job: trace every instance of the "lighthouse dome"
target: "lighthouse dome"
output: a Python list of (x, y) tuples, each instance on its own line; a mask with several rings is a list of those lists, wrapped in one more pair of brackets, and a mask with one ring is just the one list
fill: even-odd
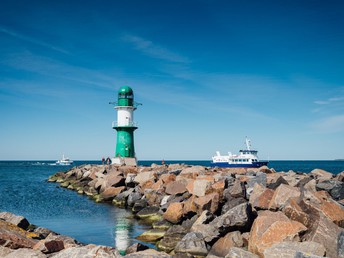
[(133, 90), (128, 86), (123, 86), (119, 89), (118, 94), (118, 105), (121, 106), (133, 106), (133, 101), (134, 97)]
[(122, 86), (119, 90), (119, 94), (123, 95), (124, 94), (131, 95), (133, 94), (133, 90), (128, 86)]

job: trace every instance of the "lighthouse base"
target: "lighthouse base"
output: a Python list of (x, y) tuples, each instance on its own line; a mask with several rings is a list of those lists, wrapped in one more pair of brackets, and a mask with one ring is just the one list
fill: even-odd
[(122, 165), (133, 166), (137, 166), (137, 160), (136, 158), (126, 157), (116, 157), (112, 158), (112, 164), (122, 166)]

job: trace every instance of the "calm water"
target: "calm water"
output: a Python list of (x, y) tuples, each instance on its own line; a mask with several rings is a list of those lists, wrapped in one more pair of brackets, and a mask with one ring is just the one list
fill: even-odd
[[(32, 223), (72, 237), (84, 243), (91, 243), (111, 246), (115, 246), (120, 250), (124, 250), (133, 243), (137, 242), (134, 238), (147, 229), (147, 226), (141, 224), (136, 220), (132, 219), (130, 211), (118, 208), (108, 204), (102, 204), (96, 203), (84, 196), (80, 195), (73, 191), (58, 187), (58, 184), (45, 182), (47, 178), (58, 171), (69, 168), (49, 165), (54, 161), (0, 161), (0, 211), (8, 211), (26, 217)], [(284, 171), (293, 170), (307, 173), (316, 168), (320, 168), (336, 174), (337, 173), (344, 171), (344, 161), (270, 161), (269, 166), (277, 171)], [(165, 163), (179, 163), (208, 166), (210, 161), (165, 161)], [(90, 164), (100, 164), (100, 162), (93, 161), (78, 161), (73, 165)], [(161, 164), (161, 161), (140, 161), (139, 165), (150, 165), (153, 163)]]

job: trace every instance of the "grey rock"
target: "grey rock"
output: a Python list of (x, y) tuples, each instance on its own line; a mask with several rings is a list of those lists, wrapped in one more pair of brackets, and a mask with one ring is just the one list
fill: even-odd
[(63, 250), (49, 257), (58, 258), (81, 258), (79, 257), (88, 258), (94, 257), (101, 258), (117, 258), (121, 257), (121, 256), (117, 250), (113, 248), (104, 246), (98, 246), (92, 244), (88, 245), (79, 247), (73, 247), (66, 249)]
[(323, 245), (320, 244), (315, 242), (306, 241), (304, 242), (279, 242), (264, 250), (264, 257), (279, 258), (293, 258), (295, 257), (297, 252), (309, 255), (313, 255), (322, 257), (325, 255), (326, 251)]
[(1, 257), (5, 258), (40, 258), (44, 258), (47, 256), (40, 252), (41, 251), (25, 248), (22, 248), (15, 250), (8, 254), (4, 256)]
[(338, 258), (344, 258), (344, 231), (343, 231), (339, 233), (338, 237), (337, 248), (337, 252)]
[(175, 252), (178, 253), (188, 253), (195, 256), (206, 256), (208, 253), (208, 249), (201, 233), (194, 232), (190, 232), (185, 235), (177, 244), (175, 248)]
[(333, 180), (327, 180), (316, 184), (316, 190), (318, 191), (322, 190), (326, 191), (331, 195), (333, 199), (338, 200), (340, 200), (344, 198), (344, 183), (339, 181)]
[[(133, 212), (136, 213), (137, 213), (146, 207), (147, 207), (148, 203), (147, 205), (147, 200), (145, 199), (139, 199), (141, 200), (136, 201), (133, 206), (132, 209)], [(128, 200), (129, 200), (129, 199), (131, 195), (129, 195)], [(129, 201), (128, 202), (128, 207), (129, 205)]]
[(221, 214), (224, 214), (231, 209), (240, 204), (247, 202), (247, 200), (245, 198), (241, 197), (233, 198), (235, 197), (229, 197), (228, 196), (227, 201), (222, 207)]
[(232, 247), (229, 251), (229, 253), (224, 257), (227, 258), (259, 258), (259, 256), (250, 252), (244, 250), (240, 248), (234, 247)]
[(132, 193), (128, 195), (127, 201), (127, 205), (130, 207), (133, 207), (135, 203), (141, 199), (143, 195), (141, 193), (137, 192), (132, 192)]
[(175, 247), (178, 242), (182, 239), (187, 232), (187, 230), (183, 227), (179, 225), (174, 225), (168, 229), (165, 234), (163, 238), (157, 245), (158, 249), (168, 253), (172, 251)]

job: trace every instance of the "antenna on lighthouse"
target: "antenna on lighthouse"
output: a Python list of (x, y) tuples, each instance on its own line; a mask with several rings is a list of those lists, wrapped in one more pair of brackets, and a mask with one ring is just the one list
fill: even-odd
[(118, 92), (118, 97), (117, 102), (111, 102), (108, 104), (112, 104), (117, 111), (117, 121), (112, 123), (112, 128), (117, 131), (117, 138), (115, 156), (112, 160), (112, 164), (123, 165), (131, 165), (136, 166), (137, 162), (134, 145), (134, 131), (138, 128), (134, 120), (133, 116), (133, 112), (141, 104), (134, 101), (134, 94), (132, 89), (128, 86), (122, 86)]

